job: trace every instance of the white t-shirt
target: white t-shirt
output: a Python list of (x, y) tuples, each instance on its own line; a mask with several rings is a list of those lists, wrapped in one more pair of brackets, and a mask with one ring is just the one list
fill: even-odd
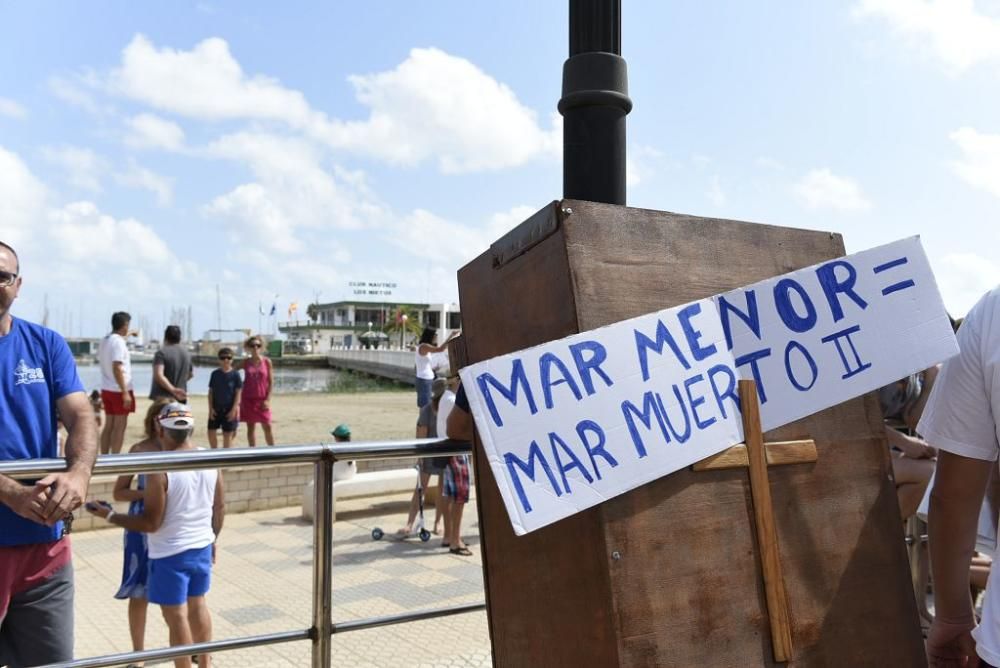
[(212, 527), (212, 516), (218, 471), (214, 469), (207, 470), (167, 472), (168, 477), (165, 512), (161, 526), (157, 531), (147, 535), (148, 552), (151, 559), (165, 558), (192, 549), (204, 548), (214, 542), (215, 536)]
[(450, 413), (455, 406), (456, 394), (448, 388), (442, 395), (438, 406), (437, 421), (436, 423), (438, 438), (447, 438), (447, 420)]
[(432, 353), (427, 353), (425, 356), (420, 354), (419, 345), (415, 354), (416, 377), (422, 379), (434, 379), (435, 374), (432, 362)]
[[(945, 362), (937, 378), (917, 428), (918, 433), (935, 447), (954, 454), (987, 461), (996, 461), (1000, 452), (1000, 425), (996, 422), (1000, 412), (1000, 286), (982, 298), (971, 310), (958, 331), (959, 355)], [(993, 665), (1000, 665), (1000, 586), (997, 582), (1000, 578), (990, 577), (986, 589), (981, 625), (973, 632), (979, 656)]]
[(120, 335), (113, 332), (103, 338), (98, 349), (98, 359), (101, 371), (101, 389), (116, 392), (121, 391), (113, 372), (113, 362), (121, 362), (127, 389), (133, 390), (130, 356), (125, 339)]

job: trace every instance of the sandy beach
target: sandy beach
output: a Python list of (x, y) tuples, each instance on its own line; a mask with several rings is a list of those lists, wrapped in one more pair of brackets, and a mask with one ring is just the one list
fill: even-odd
[[(332, 440), (329, 431), (342, 421), (348, 423), (352, 430), (352, 441), (410, 438), (414, 437), (417, 414), (415, 390), (364, 393), (301, 393), (273, 395), (271, 404), (276, 444), (305, 444)], [(137, 396), (137, 412), (130, 417), (125, 440), (125, 449), (143, 438), (142, 420), (150, 404), (150, 399)], [(194, 396), (191, 401), (198, 424), (194, 440), (199, 444), (207, 445), (204, 428), (208, 415), (207, 396)], [(246, 446), (245, 427), (241, 424), (235, 442), (236, 446)], [(259, 444), (263, 443), (262, 433), (258, 427), (257, 439)]]

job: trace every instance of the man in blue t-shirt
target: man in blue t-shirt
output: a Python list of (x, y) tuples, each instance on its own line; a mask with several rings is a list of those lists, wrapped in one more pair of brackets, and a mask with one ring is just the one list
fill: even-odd
[(31, 484), (0, 475), (0, 666), (30, 666), (71, 660), (73, 647), (73, 577), (69, 540), (63, 537), (62, 520), (84, 502), (98, 448), (95, 419), (66, 342), (55, 331), (11, 317), (10, 308), (17, 297), (21, 284), (19, 261), (15, 250), (0, 240), (0, 462), (58, 457), (57, 411), (69, 434), (65, 446), (67, 471), (49, 475)]

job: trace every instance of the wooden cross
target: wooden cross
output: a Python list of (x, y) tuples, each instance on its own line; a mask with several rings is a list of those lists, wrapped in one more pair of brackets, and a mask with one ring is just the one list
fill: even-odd
[(758, 546), (761, 554), (762, 571), (775, 662), (788, 662), (792, 656), (792, 641), (787, 599), (779, 555), (767, 470), (767, 466), (814, 462), (818, 459), (815, 441), (808, 440), (764, 443), (756, 387), (753, 380), (739, 380), (739, 389), (745, 444), (739, 444), (695, 464), (692, 470), (701, 471), (748, 467)]

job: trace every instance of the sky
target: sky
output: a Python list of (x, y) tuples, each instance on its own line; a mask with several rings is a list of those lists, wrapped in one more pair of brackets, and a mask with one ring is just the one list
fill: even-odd
[[(190, 307), (195, 339), (209, 328), (269, 328), (259, 311), (275, 304), (278, 320), (304, 316), (307, 303), (353, 299), (351, 282), (395, 282), (391, 301), (457, 302), (456, 271), (509, 229), (561, 195), (561, 120), (556, 109), (568, 49), (566, 1), (321, 3), (169, 2), (0, 2), (0, 238), (20, 251), (24, 284), (14, 314), (51, 325), (66, 336), (101, 336), (114, 310), (126, 310), (154, 336)], [(919, 233), (950, 312), (962, 316), (983, 292), (1000, 283), (1000, 0), (819, 0), (807, 3), (747, 2), (623, 2), (622, 42), (634, 108), (628, 118), (628, 205), (841, 233), (849, 253)]]

